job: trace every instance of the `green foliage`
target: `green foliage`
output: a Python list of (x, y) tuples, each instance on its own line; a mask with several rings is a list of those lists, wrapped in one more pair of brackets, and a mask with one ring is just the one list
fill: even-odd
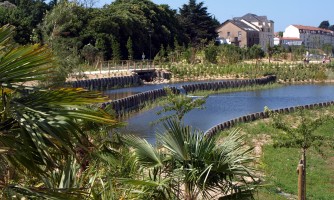
[[(299, 160), (300, 148), (284, 148), (274, 148), (272, 139), (276, 140), (278, 134), (283, 135), (282, 130), (275, 128), (272, 124), (272, 119), (268, 120), (258, 120), (254, 122), (237, 124), (236, 128), (240, 128), (247, 131), (245, 140), (246, 144), (253, 145), (255, 144), (257, 149), (262, 149), (260, 159), (258, 163), (258, 169), (263, 173), (264, 181), (260, 188), (259, 186), (254, 193), (254, 198), (259, 200), (264, 199), (276, 200), (277, 199), (288, 199), (287, 195), (291, 194), (292, 198), (297, 195), (297, 178), (296, 167)], [(309, 148), (308, 152), (307, 173), (307, 199), (333, 199), (333, 194), (332, 189), (334, 185), (332, 175), (333, 164), (332, 160), (334, 155), (333, 146), (333, 137), (332, 132), (334, 125), (332, 116), (333, 106), (329, 107), (312, 109), (308, 113), (305, 109), (305, 117), (314, 120), (320, 116), (324, 115), (329, 117), (321, 125), (317, 127), (313, 134), (317, 136), (330, 139), (321, 144), (321, 153), (315, 148)], [(281, 115), (281, 123), (285, 123), (289, 128), (297, 128), (300, 124), (301, 116), (297, 113), (289, 113), (291, 114)], [(220, 135), (224, 138), (228, 131), (228, 129)]]
[(0, 27), (7, 24), (10, 24), (16, 27), (16, 30), (14, 34), (14, 42), (21, 44), (27, 44), (33, 41), (31, 37), (35, 28), (37, 28), (38, 24), (42, 22), (45, 12), (51, 8), (43, 1), (37, 0), (22, 0), (20, 1), (9, 1), (14, 6), (6, 7), (0, 4)]
[(133, 45), (131, 37), (129, 37), (127, 41), (126, 48), (127, 46), (128, 55), (128, 59), (131, 60), (132, 60), (134, 56)]
[(328, 29), (330, 25), (328, 20), (324, 21), (322, 21), (319, 26), (319, 28)]
[(162, 110), (157, 113), (159, 115), (168, 112), (172, 111), (176, 113), (174, 113), (161, 119), (162, 120), (170, 119), (175, 117), (176, 118), (180, 121), (182, 120), (185, 114), (196, 108), (199, 109), (203, 109), (203, 103), (204, 105), (208, 96), (201, 98), (193, 99), (190, 97), (185, 96), (187, 95), (172, 93), (174, 92), (169, 89), (165, 89), (167, 90), (167, 104), (163, 106)]
[(207, 62), (213, 63), (217, 63), (218, 49), (218, 47), (211, 43), (208, 47), (205, 48), (205, 58)]
[(114, 38), (112, 40), (112, 47), (111, 45), (112, 51), (112, 59), (117, 62), (119, 61), (121, 57), (120, 46), (119, 42)]
[[(77, 69), (80, 65), (82, 61), (81, 60), (79, 54), (82, 49), (83, 45), (80, 39), (81, 32), (82, 28), (87, 24), (88, 15), (87, 10), (79, 6), (75, 2), (61, 1), (53, 8), (51, 12), (47, 13), (44, 19), (43, 23), (40, 27), (43, 34), (43, 39), (42, 43), (48, 44), (51, 48), (56, 58), (56, 69), (57, 75), (50, 81), (54, 84), (58, 84), (65, 81), (68, 75)], [(87, 45), (90, 43), (86, 43)]]
[(325, 119), (323, 116), (317, 119), (311, 118), (306, 115), (304, 110), (299, 110), (298, 112), (300, 117), (298, 120), (298, 125), (293, 128), (288, 125), (282, 120), (282, 116), (277, 114), (273, 114), (273, 125), (274, 127), (283, 131), (283, 133), (278, 135), (274, 143), (274, 147), (285, 147), (298, 148), (307, 150), (308, 148), (313, 147), (317, 148), (326, 143), (329, 138), (324, 137), (314, 134), (317, 128), (324, 123)]
[(262, 49), (260, 45), (253, 45), (249, 50), (249, 55), (251, 59), (259, 59), (264, 57), (264, 51)]
[(333, 46), (330, 44), (325, 44), (322, 46), (322, 50), (328, 55), (331, 55), (333, 51)]
[[(157, 143), (161, 144), (161, 148), (155, 148), (145, 140), (134, 136), (125, 136), (126, 142), (133, 148), (138, 163), (149, 175), (138, 181), (127, 181), (133, 185), (140, 186), (144, 192), (142, 198), (163, 199), (169, 199), (173, 198), (182, 199), (197, 199), (200, 194), (203, 198), (208, 199), (212, 197), (210, 191), (225, 194), (232, 192), (240, 193), (246, 189), (248, 189), (247, 185), (235, 184), (237, 180), (245, 184), (243, 177), (252, 177), (252, 170), (248, 164), (252, 162), (253, 158), (250, 154), (250, 149), (243, 146), (242, 137), (237, 131), (233, 131), (225, 138), (223, 143), (218, 144), (214, 137), (205, 137), (201, 131), (193, 130), (187, 126), (182, 125), (179, 121), (173, 120), (168, 120), (164, 123), (165, 133), (158, 135)], [(155, 196), (150, 196), (146, 194), (153, 194), (147, 191), (154, 191)]]
[(207, 42), (215, 39), (216, 35), (215, 29), (219, 26), (219, 22), (214, 18), (207, 12), (207, 7), (204, 7), (204, 2), (196, 3), (196, 0), (189, 0), (188, 4), (184, 4), (179, 10), (180, 14), (179, 16), (180, 22), (192, 46), (196, 46), (202, 43), (203, 39)]
[[(272, 185), (274, 192), (277, 192), (277, 188), (280, 188), (283, 192), (291, 194), (297, 195), (297, 180), (296, 167), (299, 159), (298, 158), (301, 151), (297, 148), (275, 148), (269, 145), (265, 145), (263, 149), (263, 155), (262, 160), (264, 169), (267, 179)], [(330, 159), (333, 155), (333, 149), (328, 148), (326, 151), (327, 156), (321, 156), (316, 150), (312, 149), (308, 152), (307, 175), (307, 198), (312, 199), (332, 199), (334, 195), (332, 191), (333, 185), (332, 171), (331, 168), (333, 167)]]
[(242, 57), (241, 56), (241, 49), (238, 47), (234, 45), (225, 44), (220, 46), (220, 52), (219, 57), (221, 58), (220, 63), (230, 64), (234, 64), (240, 61), (241, 61)]
[(98, 49), (92, 45), (90, 44), (86, 45), (82, 48), (81, 54), (89, 64), (93, 64), (94, 63), (98, 53)]
[(0, 176), (2, 180), (0, 188), (10, 199), (14, 196), (23, 197), (32, 196), (30, 197), (62, 199), (65, 195), (69, 199), (82, 195), (83, 190), (79, 189), (79, 185), (74, 183), (78, 170), (84, 170), (86, 163), (80, 163), (81, 168), (75, 163), (83, 160), (84, 155), (89, 155), (88, 147), (91, 146), (88, 136), (82, 129), (82, 124), (87, 121), (95, 123), (106, 124), (112, 127), (118, 124), (113, 116), (102, 110), (94, 110), (87, 108), (89, 104), (106, 102), (106, 99), (95, 92), (91, 92), (81, 89), (64, 88), (60, 89), (44, 89), (25, 86), (26, 82), (44, 80), (51, 72), (52, 58), (51, 53), (45, 46), (33, 45), (19, 47), (15, 48), (10, 39), (15, 29), (11, 26), (5, 26), (0, 29), (0, 89), (1, 95), (0, 108), (0, 162), (3, 169)]

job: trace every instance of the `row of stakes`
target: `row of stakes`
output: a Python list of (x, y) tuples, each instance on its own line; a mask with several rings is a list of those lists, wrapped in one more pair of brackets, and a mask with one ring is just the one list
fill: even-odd
[[(139, 108), (144, 105), (148, 102), (152, 102), (156, 99), (167, 95), (166, 89), (162, 88), (163, 89), (158, 89), (136, 94), (131, 96), (116, 100), (108, 102), (102, 104), (102, 107), (111, 106), (117, 115), (121, 115), (125, 113)], [(221, 85), (227, 88), (232, 87), (240, 87), (252, 85), (257, 84), (264, 84), (272, 82), (276, 79), (275, 75), (262, 78), (258, 79), (242, 80), (228, 81), (208, 83), (189, 85), (181, 86), (187, 93), (187, 89), (188, 89), (193, 87), (197, 89), (207, 90), (211, 90), (217, 86)], [(180, 93), (180, 90), (175, 87), (169, 87), (175, 93)], [(201, 85), (211, 85), (206, 87), (202, 87)]]
[(216, 125), (205, 132), (206, 136), (213, 136), (222, 131), (231, 128), (237, 124), (240, 123), (244, 123), (254, 121), (260, 119), (268, 118), (270, 112), (273, 113), (291, 113), (301, 109), (312, 109), (316, 108), (327, 107), (333, 105), (334, 105), (334, 101), (328, 101), (330, 102), (325, 102), (298, 106), (286, 108), (277, 109), (270, 111), (266, 111), (254, 113), (242, 116)]

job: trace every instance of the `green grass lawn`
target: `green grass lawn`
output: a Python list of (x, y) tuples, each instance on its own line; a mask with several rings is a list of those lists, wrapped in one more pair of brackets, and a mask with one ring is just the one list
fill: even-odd
[[(246, 141), (249, 144), (254, 146), (254, 140), (258, 140), (263, 137), (267, 138), (262, 147), (262, 152), (259, 159), (258, 169), (263, 175), (263, 181), (255, 194), (255, 199), (261, 200), (264, 199), (268, 200), (275, 199), (288, 199), (284, 195), (278, 194), (278, 190), (296, 197), (297, 193), (297, 183), (298, 175), (296, 170), (298, 162), (301, 157), (301, 150), (298, 148), (274, 148), (271, 139), (281, 131), (275, 129), (271, 124), (271, 119), (267, 119), (238, 125), (247, 136)], [(334, 200), (334, 147), (334, 121), (331, 117), (330, 119), (317, 128), (315, 132), (317, 135), (331, 137), (329, 141), (330, 145), (320, 144), (320, 151), (315, 148), (310, 148), (307, 152), (307, 175), (306, 179), (307, 183), (307, 199), (326, 200)], [(331, 116), (333, 112), (333, 107), (330, 108), (315, 110), (308, 112), (308, 115), (314, 117), (319, 115), (319, 113), (326, 113)], [(295, 113), (287, 115), (284, 115), (283, 119), (293, 127), (298, 121)], [(224, 131), (221, 135), (222, 136), (226, 135), (228, 131)]]

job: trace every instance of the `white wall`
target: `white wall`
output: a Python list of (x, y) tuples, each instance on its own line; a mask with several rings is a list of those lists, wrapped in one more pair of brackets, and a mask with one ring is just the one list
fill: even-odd
[(294, 25), (289, 25), (291, 26), (288, 26), (285, 30), (283, 34), (283, 37), (289, 37), (300, 38), (300, 36), (299, 29), (293, 26)]

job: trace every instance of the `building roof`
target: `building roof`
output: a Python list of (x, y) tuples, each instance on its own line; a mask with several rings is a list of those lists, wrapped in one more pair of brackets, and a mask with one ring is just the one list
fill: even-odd
[(230, 22), (231, 23), (243, 30), (246, 31), (258, 31), (255, 29), (243, 22), (238, 20), (227, 20), (223, 23), (222, 24), (222, 25), (217, 28), (217, 30), (226, 24)]
[(320, 28), (316, 27), (309, 26), (299, 25), (291, 25), (299, 29), (314, 31), (320, 31), (332, 33), (332, 31), (330, 30)]
[(272, 20), (268, 20), (267, 17), (268, 16), (258, 16), (255, 14), (249, 13), (241, 17), (236, 17), (232, 19), (239, 20), (243, 19), (250, 22), (269, 22), (273, 23), (273, 21)]
[(238, 20), (231, 20), (229, 21), (238, 27), (246, 31), (258, 31), (255, 29), (243, 22)]

